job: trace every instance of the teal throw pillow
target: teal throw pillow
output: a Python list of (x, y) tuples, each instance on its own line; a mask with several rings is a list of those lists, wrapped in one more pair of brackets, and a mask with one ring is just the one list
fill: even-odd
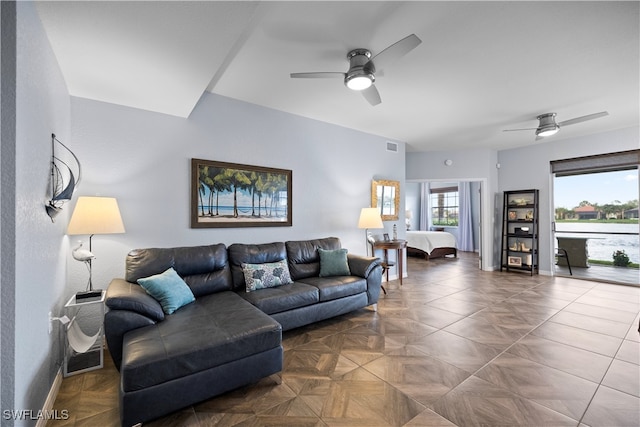
[(347, 259), (347, 249), (326, 250), (318, 248), (320, 259), (320, 270), (319, 277), (342, 276), (346, 276), (351, 275)]
[(246, 292), (256, 291), (255, 290), (274, 287), (292, 283), (286, 259), (273, 263), (253, 264), (243, 263), (242, 268), (246, 284)]
[(138, 284), (145, 289), (145, 291), (160, 303), (164, 312), (169, 315), (173, 313), (183, 306), (196, 300), (190, 288), (177, 273), (173, 268), (169, 268), (163, 273), (144, 278), (137, 279)]

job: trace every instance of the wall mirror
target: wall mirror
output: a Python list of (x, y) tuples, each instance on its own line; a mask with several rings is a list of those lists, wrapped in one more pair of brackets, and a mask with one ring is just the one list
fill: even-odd
[(380, 212), (383, 221), (394, 221), (398, 220), (398, 215), (400, 203), (400, 185), (399, 181), (385, 180), (372, 180), (371, 196), (372, 202), (371, 207), (376, 207)]

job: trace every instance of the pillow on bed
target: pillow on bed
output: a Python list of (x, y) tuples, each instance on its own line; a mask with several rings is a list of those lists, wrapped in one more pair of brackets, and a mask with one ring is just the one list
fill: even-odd
[(271, 263), (255, 264), (242, 263), (242, 269), (246, 284), (246, 292), (249, 292), (261, 289), (279, 286), (292, 283), (286, 259), (280, 261)]
[(318, 247), (318, 251), (320, 259), (320, 270), (319, 277), (342, 276), (347, 276), (351, 275), (347, 259), (347, 249), (325, 250)]

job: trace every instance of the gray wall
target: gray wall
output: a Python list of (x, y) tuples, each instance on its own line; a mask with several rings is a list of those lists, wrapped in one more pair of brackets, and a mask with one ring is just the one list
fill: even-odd
[[(3, 362), (2, 378), (3, 410), (41, 409), (62, 360), (61, 344), (62, 338), (59, 326), (48, 334), (49, 312), (59, 313), (66, 297), (66, 254), (68, 250), (64, 234), (68, 209), (53, 224), (45, 212), (44, 203), (48, 196), (51, 152), (51, 132), (68, 142), (70, 131), (70, 100), (66, 86), (41, 25), (33, 3), (16, 2), (15, 71), (15, 136), (6, 139), (3, 126), (2, 154), (3, 176), (2, 234), (3, 242), (2, 301), (3, 361), (7, 350), (4, 345), (7, 327), (11, 328), (15, 339), (12, 360), (7, 367)], [(5, 248), (5, 237), (13, 238), (14, 251)], [(5, 77), (4, 46), (6, 42), (3, 33), (3, 86)], [(34, 420), (19, 420), (14, 424), (35, 424)], [(3, 123), (5, 119), (5, 100), (3, 91)], [(3, 420), (3, 424), (12, 424), (12, 420)], [(14, 171), (13, 176), (7, 176), (10, 170)], [(13, 203), (4, 203), (11, 198)]]
[(411, 230), (419, 230), (420, 220), (421, 206), (421, 184), (418, 182), (406, 182), (405, 201), (405, 210), (412, 210), (412, 217), (410, 221)]
[[(0, 64), (1, 68), (0, 99), (1, 103), (0, 114), (0, 189), (2, 196), (0, 200), (0, 354), (0, 408), (14, 408), (15, 397), (14, 392), (15, 374), (15, 332), (14, 328), (15, 320), (15, 176), (16, 167), (15, 162), (16, 101), (15, 97), (16, 59), (16, 4), (12, 2), (0, 2)], [(13, 423), (7, 419), (0, 422), (4, 426)]]

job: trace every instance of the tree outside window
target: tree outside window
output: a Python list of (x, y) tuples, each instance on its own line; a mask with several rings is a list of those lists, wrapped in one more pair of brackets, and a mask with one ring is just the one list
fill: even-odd
[(458, 214), (459, 203), (458, 190), (457, 186), (455, 187), (437, 188), (431, 189), (432, 224), (435, 226), (458, 226), (459, 219)]

